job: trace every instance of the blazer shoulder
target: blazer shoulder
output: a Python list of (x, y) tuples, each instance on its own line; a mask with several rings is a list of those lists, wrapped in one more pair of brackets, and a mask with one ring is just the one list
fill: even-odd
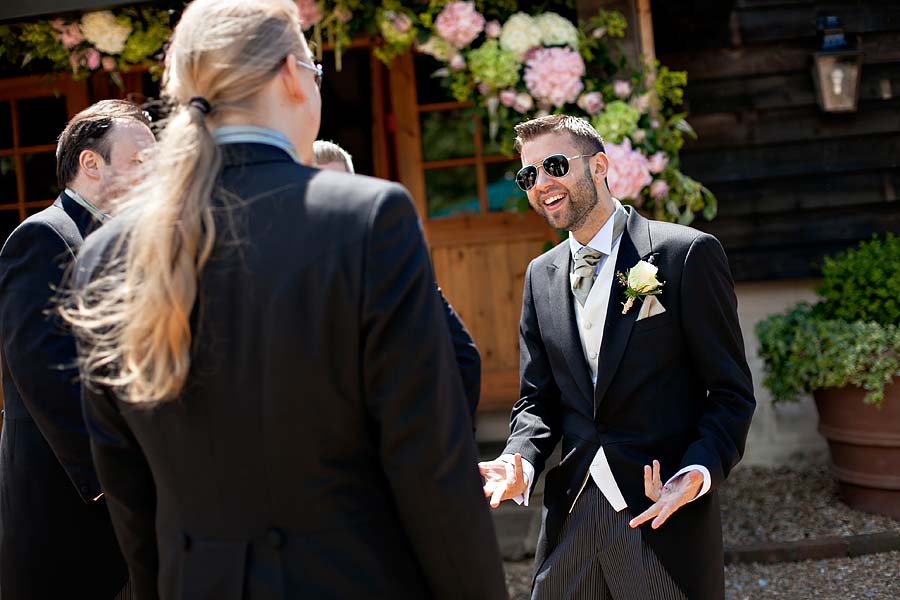
[(665, 249), (674, 254), (686, 255), (695, 244), (704, 244), (721, 245), (717, 239), (712, 235), (691, 227), (668, 222), (649, 220), (649, 230), (654, 250), (659, 249)]
[(52, 205), (29, 217), (17, 226), (6, 240), (0, 253), (6, 255), (12, 252), (17, 252), (24, 248), (31, 248), (37, 243), (43, 242), (63, 251), (67, 250), (75, 254), (81, 245), (83, 240), (77, 225), (64, 210), (57, 206)]
[(570, 252), (570, 247), (568, 239), (564, 239), (555, 246), (536, 257), (531, 261), (530, 265), (533, 270), (539, 267), (547, 267), (561, 262), (568, 259)]

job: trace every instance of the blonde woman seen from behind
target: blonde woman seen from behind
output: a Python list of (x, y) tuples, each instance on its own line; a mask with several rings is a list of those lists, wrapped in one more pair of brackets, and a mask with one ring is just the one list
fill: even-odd
[(85, 385), (85, 413), (99, 476), (135, 590), (139, 599), (306, 598), (505, 598), (498, 548), (478, 475), (470, 421), (419, 223), (406, 191), (394, 183), (310, 169), (313, 143), (319, 128), (321, 68), (314, 64), (299, 26), (296, 5), (289, 0), (197, 0), (189, 5), (174, 33), (166, 59), (164, 90), (176, 107), (159, 141), (158, 157), (147, 183), (131, 192), (120, 214), (88, 239), (79, 257), (72, 296), (62, 310), (78, 336)]

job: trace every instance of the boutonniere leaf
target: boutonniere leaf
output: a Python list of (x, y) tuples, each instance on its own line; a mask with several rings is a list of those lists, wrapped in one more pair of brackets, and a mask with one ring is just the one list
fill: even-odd
[(626, 300), (623, 304), (622, 315), (627, 314), (634, 304), (635, 300), (643, 300), (648, 296), (661, 294), (664, 283), (658, 280), (657, 276), (658, 268), (649, 262), (641, 260), (633, 267), (627, 270), (627, 274), (617, 273), (617, 278), (625, 289)]

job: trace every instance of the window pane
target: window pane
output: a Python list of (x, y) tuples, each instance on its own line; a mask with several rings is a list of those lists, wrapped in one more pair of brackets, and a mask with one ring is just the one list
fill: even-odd
[(479, 213), (479, 204), (477, 193), (476, 175), (474, 166), (467, 166), (443, 169), (425, 171), (428, 217), (443, 217), (460, 214)]
[(18, 199), (16, 178), (15, 163), (13, 157), (0, 157), (0, 205), (7, 204), (16, 204)]
[(6, 241), (10, 234), (20, 222), (18, 210), (15, 209), (11, 210), (0, 210), (0, 237), (1, 243)]
[(416, 75), (417, 98), (418, 104), (428, 104), (441, 102), (454, 101), (454, 99), (441, 84), (441, 78), (433, 77), (433, 73), (438, 70), (447, 66), (445, 64), (428, 55), (422, 54), (414, 54), (414, 64)]
[(489, 211), (512, 211), (516, 212), (527, 207), (527, 199), (525, 193), (515, 184), (515, 176), (522, 164), (517, 160), (508, 162), (491, 164), (486, 165), (488, 203)]
[(18, 101), (18, 110), (20, 137), (20, 146), (28, 146), (54, 144), (67, 123), (66, 102), (65, 97), (42, 97), (40, 98), (23, 99)]
[(440, 111), (421, 113), (421, 125), (423, 152), (423, 160), (432, 161), (464, 157), (470, 157), (474, 155), (474, 123), (467, 111), (456, 110), (452, 111)]
[(28, 154), (24, 156), (25, 184), (25, 201), (32, 201), (54, 199), (59, 195), (59, 189), (56, 184), (56, 164), (55, 153), (42, 153), (40, 154)]
[(2, 101), (0, 104), (0, 149), (9, 149), (13, 147), (12, 121), (11, 114), (11, 106), (9, 101)]

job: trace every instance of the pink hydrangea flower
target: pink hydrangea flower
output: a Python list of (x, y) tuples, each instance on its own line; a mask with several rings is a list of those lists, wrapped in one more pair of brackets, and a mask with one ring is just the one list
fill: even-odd
[(585, 66), (581, 55), (567, 47), (540, 48), (526, 64), (524, 77), (527, 88), (536, 99), (550, 104), (559, 108), (567, 103), (575, 102), (583, 88), (581, 77), (585, 74)]
[(78, 24), (76, 23), (66, 25), (62, 19), (54, 19), (51, 23), (52, 27), (59, 33), (58, 39), (66, 49), (71, 49), (79, 45), (84, 41), (84, 37)]
[(99, 68), (101, 64), (101, 53), (94, 48), (88, 48), (85, 54), (85, 61), (86, 65), (89, 69), (93, 71)]
[(651, 101), (650, 93), (646, 93), (631, 99), (629, 102), (630, 105), (641, 113), (646, 113), (649, 109)]
[(646, 131), (642, 129), (636, 129), (631, 135), (631, 139), (636, 143), (641, 143), (645, 141), (646, 137)]
[(528, 94), (523, 92), (524, 93), (519, 93), (516, 97), (513, 107), (516, 111), (523, 114), (529, 111), (533, 108), (534, 104), (532, 97)]
[(511, 107), (515, 104), (517, 96), (517, 91), (514, 89), (507, 89), (499, 92), (499, 99), (502, 104), (507, 107)]
[(115, 58), (111, 56), (104, 56), (102, 59), (102, 66), (105, 71), (110, 72), (116, 70), (117, 66), (117, 62)]
[(669, 191), (669, 187), (665, 180), (654, 180), (650, 187), (650, 192), (651, 196), (656, 200), (662, 200), (667, 196)]
[(339, 7), (334, 9), (334, 14), (342, 23), (346, 24), (352, 19), (353, 15), (352, 11), (345, 7)]
[(616, 80), (614, 83), (614, 93), (617, 98), (622, 99), (627, 98), (631, 94), (632, 88), (630, 82), (622, 80)]
[(492, 20), (485, 25), (485, 33), (488, 38), (494, 39), (499, 38), (502, 30), (501, 24), (496, 20)]
[(457, 1), (445, 5), (435, 21), (435, 30), (439, 37), (455, 48), (460, 49), (468, 45), (478, 37), (485, 25), (485, 18), (475, 10), (474, 2), (467, 2)]
[(489, 95), (491, 91), (491, 87), (487, 84), (485, 83), (482, 83), (478, 84), (478, 90), (480, 94), (485, 96)]
[(651, 173), (658, 174), (665, 170), (668, 164), (668, 159), (665, 153), (660, 151), (652, 155), (649, 160), (649, 169)]
[(317, 0), (296, 0), (299, 12), (302, 29), (307, 30), (320, 22), (324, 18)]
[(577, 104), (580, 108), (592, 116), (599, 113), (604, 108), (604, 102), (602, 94), (598, 92), (590, 92), (581, 95), (578, 99)]
[(625, 138), (621, 144), (606, 143), (605, 150), (609, 160), (609, 168), (607, 178), (612, 195), (620, 199), (638, 199), (643, 188), (650, 184), (652, 180), (652, 176), (649, 170), (649, 161), (643, 154), (632, 148), (630, 139)]

